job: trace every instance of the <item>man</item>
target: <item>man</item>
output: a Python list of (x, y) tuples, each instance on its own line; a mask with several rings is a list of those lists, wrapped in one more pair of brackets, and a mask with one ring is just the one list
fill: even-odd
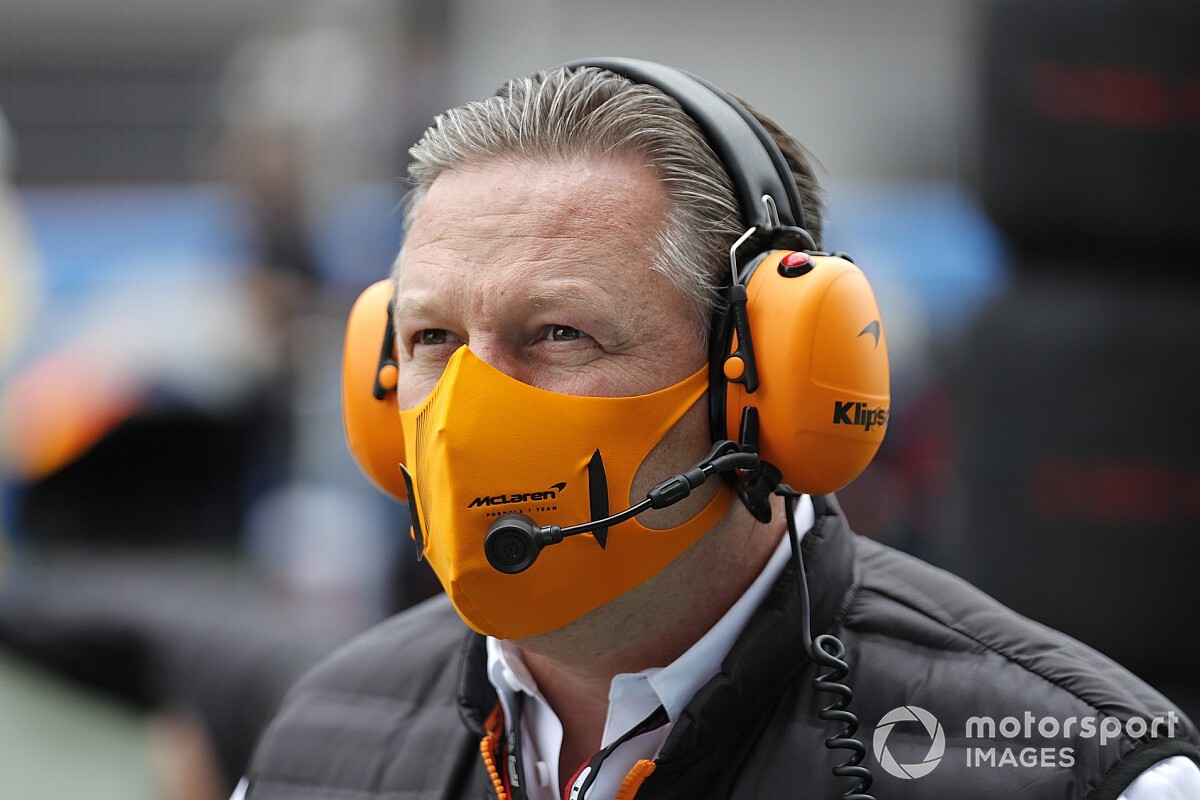
[[(791, 277), (850, 267), (827, 256), (783, 256), (821, 237), (815, 181), (798, 144), (759, 116), (788, 163), (762, 217), (747, 186), (763, 157), (732, 146), (727, 100), (671, 69), (612, 59), (511, 81), (497, 96), (446, 112), (412, 150), (414, 187), (374, 395), (394, 404), (370, 433), (357, 422), (361, 351), (353, 317), (347, 347), (347, 427), (352, 447), (375, 480), (412, 503), (415, 537), (449, 593), (366, 633), (300, 683), (264, 737), (246, 783), (249, 797), (835, 797), (871, 786), (882, 797), (1200, 797), (1196, 729), (1166, 700), (1112, 663), (1074, 641), (1017, 617), (950, 576), (850, 533), (832, 497), (811, 490), (802, 465), (833, 460), (834, 440), (774, 474), (766, 467), (773, 417), (763, 410), (761, 453), (753, 419), (723, 445), (724, 407), (710, 414), (704, 392), (751, 392), (747, 374), (762, 371), (763, 407), (768, 401), (768, 336), (744, 330), (740, 299), (731, 284), (730, 248), (754, 219), (761, 257), (734, 265), (791, 292)], [(865, 760), (845, 706), (846, 684), (875, 758)], [(858, 346), (873, 354), (883, 338), (878, 322), (853, 328)], [(709, 349), (713, 307), (740, 333)], [(834, 422), (867, 429), (859, 410), (834, 409)], [(783, 477), (813, 492), (812, 498), (772, 492)], [(629, 519), (609, 514), (643, 499), (651, 508)]]

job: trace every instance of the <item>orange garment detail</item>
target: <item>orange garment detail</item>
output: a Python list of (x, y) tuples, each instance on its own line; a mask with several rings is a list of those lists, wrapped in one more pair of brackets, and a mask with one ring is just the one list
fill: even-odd
[(495, 756), (499, 742), (500, 732), (503, 728), (503, 713), (498, 701), (485, 722), (486, 734), (480, 741), (480, 752), (498, 800), (510, 800), (506, 787), (496, 763)]
[(651, 760), (642, 759), (637, 761), (623, 780), (613, 800), (631, 800), (636, 795), (644, 781), (655, 771), (656, 763)]

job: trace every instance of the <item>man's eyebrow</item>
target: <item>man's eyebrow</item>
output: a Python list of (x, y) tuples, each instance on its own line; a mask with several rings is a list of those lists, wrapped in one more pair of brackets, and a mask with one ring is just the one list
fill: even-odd
[[(540, 286), (535, 290), (524, 295), (523, 300), (539, 307), (546, 307), (580, 305), (592, 305), (602, 291), (594, 284), (584, 281), (573, 280), (548, 286)], [(393, 313), (398, 316), (431, 312), (437, 309), (436, 303), (421, 297), (393, 295), (392, 302)]]
[[(601, 285), (586, 281), (569, 281), (542, 287), (526, 296), (527, 302), (535, 308), (552, 312), (556, 309), (569, 310), (579, 309), (594, 311), (600, 298), (609, 295), (608, 291)], [(611, 342), (615, 344), (623, 344), (633, 339), (641, 324), (635, 315), (625, 313), (614, 316), (605, 314), (595, 317), (592, 323), (597, 325), (596, 333), (606, 330)]]
[(601, 293), (608, 294), (595, 284), (584, 281), (570, 281), (568, 282), (559, 282), (546, 286), (542, 286), (527, 295), (525, 300), (540, 308), (550, 308), (558, 306), (572, 306), (583, 305), (592, 306)]
[(393, 296), (392, 301), (392, 314), (394, 318), (401, 317), (408, 315), (427, 313), (431, 311), (434, 306), (424, 300), (408, 296)]

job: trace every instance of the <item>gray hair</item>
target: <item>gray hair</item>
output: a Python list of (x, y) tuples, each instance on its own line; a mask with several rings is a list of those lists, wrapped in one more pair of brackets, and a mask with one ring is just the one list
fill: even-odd
[[(570, 69), (561, 68), (510, 81), (494, 95), (442, 113), (409, 152), (413, 159), (408, 171), (412, 187), (405, 207), (405, 226), (408, 230), (430, 185), (443, 172), (498, 159), (545, 160), (627, 154), (640, 156), (659, 173), (668, 201), (667, 219), (653, 247), (652, 267), (670, 280), (693, 303), (698, 330), (706, 333), (717, 289), (727, 273), (729, 245), (745, 230), (726, 170), (694, 122), (673, 98), (654, 88), (594, 67)], [(818, 190), (802, 148), (777, 126), (751, 109), (781, 146), (801, 193), (810, 232), (819, 243), (821, 223)], [(398, 276), (400, 257), (393, 273)]]

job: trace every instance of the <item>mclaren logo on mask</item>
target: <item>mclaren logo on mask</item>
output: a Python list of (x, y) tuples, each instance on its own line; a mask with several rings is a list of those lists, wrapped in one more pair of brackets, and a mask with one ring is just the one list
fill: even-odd
[(847, 401), (835, 401), (832, 422), (836, 425), (850, 425), (862, 427), (867, 431), (877, 426), (885, 426), (888, 420), (889, 410), (881, 407), (873, 408), (868, 408), (866, 403)]
[(556, 499), (558, 493), (565, 489), (566, 482), (559, 482), (541, 491), (495, 495), (493, 496), (480, 496), (475, 498), (468, 504), (466, 508), (478, 508), (521, 503), (546, 501)]

